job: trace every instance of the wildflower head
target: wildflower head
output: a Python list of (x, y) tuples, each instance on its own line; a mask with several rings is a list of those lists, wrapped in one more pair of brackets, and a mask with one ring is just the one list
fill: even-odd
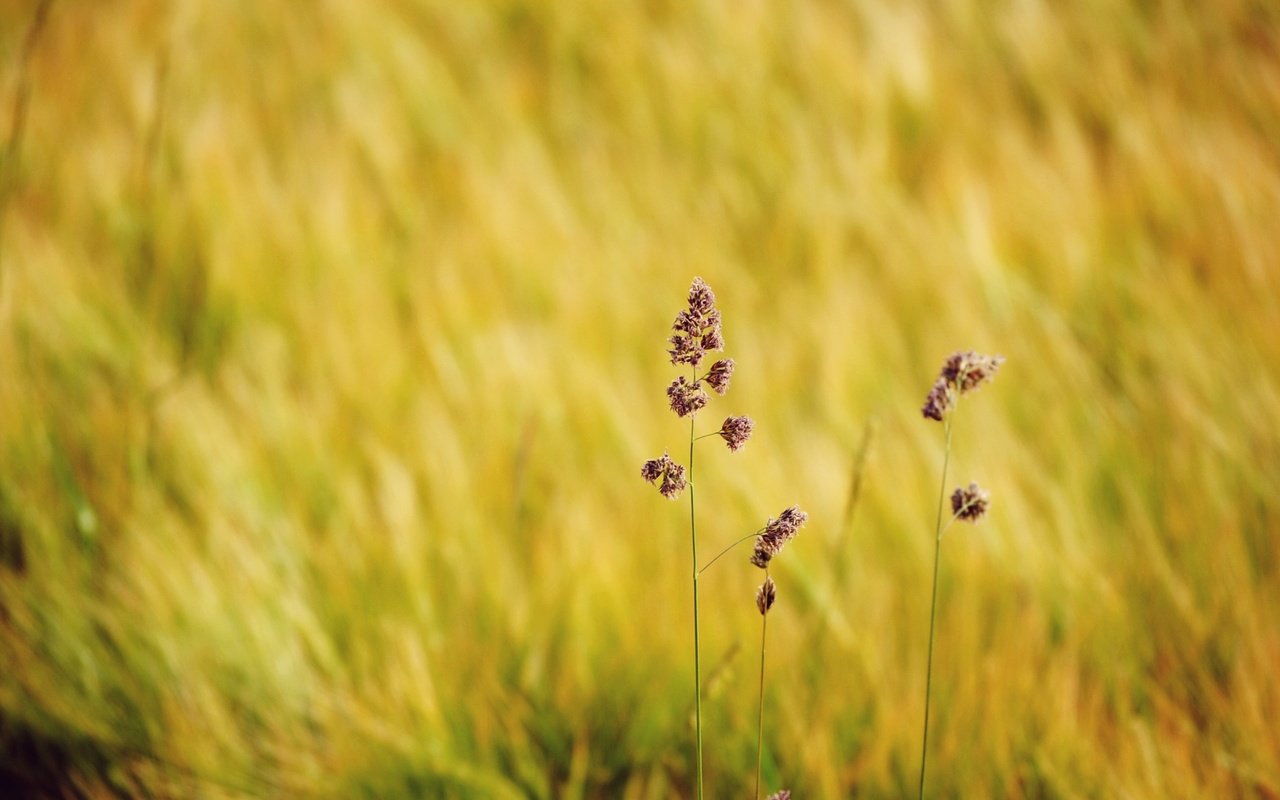
[(990, 500), (989, 494), (975, 483), (971, 483), (967, 488), (957, 488), (951, 498), (952, 511), (956, 518), (968, 522), (975, 523), (984, 516), (989, 506)]
[(776, 601), (776, 587), (771, 577), (766, 575), (765, 580), (758, 589), (756, 595), (756, 602), (757, 608), (762, 616), (767, 614)]
[(706, 378), (708, 385), (718, 394), (723, 396), (727, 391), (735, 366), (733, 359), (721, 359), (712, 364)]
[(687, 364), (697, 367), (707, 351), (719, 351), (724, 349), (720, 315), (715, 306), (715, 297), (710, 288), (700, 277), (696, 277), (689, 291), (687, 308), (679, 312), (672, 326), (674, 333), (669, 340), (672, 348), (668, 351), (673, 365)]
[(680, 418), (696, 412), (707, 404), (709, 397), (701, 387), (700, 382), (689, 383), (684, 376), (680, 376), (668, 386), (667, 393), (670, 407)]
[(754, 423), (749, 417), (743, 416), (726, 418), (718, 433), (725, 441), (729, 449), (735, 452), (743, 447), (750, 437), (754, 427)]
[(796, 536), (800, 527), (807, 521), (807, 514), (794, 505), (786, 509), (775, 519), (771, 519), (757, 538), (751, 559), (751, 563), (760, 568), (765, 569), (786, 543)]
[(791, 790), (783, 789), (770, 795), (766, 800), (791, 800)]
[(657, 483), (660, 479), (659, 491), (663, 496), (674, 500), (687, 485), (687, 481), (685, 477), (685, 468), (674, 462), (665, 451), (663, 456), (657, 459), (647, 460), (642, 466), (641, 475), (648, 483)]

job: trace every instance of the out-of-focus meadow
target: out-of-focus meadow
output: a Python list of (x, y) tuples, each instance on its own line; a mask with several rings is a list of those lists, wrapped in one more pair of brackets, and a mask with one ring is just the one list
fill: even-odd
[[(529, 0), (270, 3), (57, 0), (0, 4), (0, 788), (11, 796), (657, 798), (690, 795), (692, 774), (688, 513), (639, 479), (640, 462), (687, 443), (687, 425), (667, 411), (665, 337), (694, 274), (716, 290), (737, 375), (699, 422), (708, 431), (727, 413), (752, 415), (757, 434), (740, 454), (705, 440), (698, 463), (699, 547), (709, 554), (796, 502), (812, 519), (773, 571), (781, 596), (771, 617), (765, 779), (802, 797), (896, 797), (914, 790), (919, 751), (941, 428), (918, 410), (944, 356), (965, 347), (1008, 357), (998, 379), (961, 407), (951, 475), (989, 488), (993, 510), (980, 526), (953, 528), (943, 541), (929, 770), (930, 794), (941, 797), (1280, 798), (1280, 6), (1269, 2), (726, 2), (548, 3)], [(755, 762), (756, 571), (745, 548), (702, 579), (708, 796), (747, 796)]]

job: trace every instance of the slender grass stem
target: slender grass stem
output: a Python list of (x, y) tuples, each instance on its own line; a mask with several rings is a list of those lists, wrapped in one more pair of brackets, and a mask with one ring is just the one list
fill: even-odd
[(761, 531), (756, 531), (740, 538), (722, 550), (697, 572), (699, 575), (707, 570), (718, 560), (740, 544), (759, 535)]
[(918, 797), (923, 800), (924, 792), (931, 691), (932, 661), (936, 615), (938, 578), (940, 547), (943, 529), (943, 506), (945, 501), (948, 469), (952, 438), (951, 414), (947, 414), (944, 423), (946, 441), (935, 529), (935, 544), (928, 653), (927, 660), (925, 702), (921, 760)]
[[(759, 800), (762, 766), (763, 740), (764, 694), (765, 672), (765, 657), (768, 611), (762, 615), (761, 651), (759, 685), (759, 697), (757, 751), (757, 764), (755, 780), (755, 790), (754, 797)], [(766, 581), (769, 573), (766, 569)]]
[(695, 698), (696, 758), (695, 769), (698, 800), (703, 799), (702, 717), (701, 710), (701, 682), (699, 628), (698, 582), (699, 577), (696, 532), (696, 521), (694, 495), (695, 484), (694, 477), (694, 422), (697, 414), (690, 414), (690, 435), (688, 469), (689, 479), (688, 483), (689, 497), (693, 578), (693, 620), (695, 675)]

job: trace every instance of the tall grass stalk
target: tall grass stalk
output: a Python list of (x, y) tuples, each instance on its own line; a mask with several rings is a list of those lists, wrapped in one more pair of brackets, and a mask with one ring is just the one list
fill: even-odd
[[(695, 769), (697, 793), (698, 800), (703, 799), (703, 764), (702, 741), (701, 684), (699, 613), (699, 571), (698, 564), (694, 484), (694, 450), (696, 413), (690, 415), (690, 430), (688, 468), (690, 522), (693, 582), (692, 586), (693, 600), (693, 628), (695, 679)], [(692, 376), (696, 381), (696, 368)]]
[[(699, 365), (708, 352), (724, 349), (720, 312), (715, 307), (714, 293), (700, 278), (695, 278), (689, 290), (687, 308), (679, 312), (672, 326), (669, 355), (673, 365), (688, 364), (691, 369), (689, 378), (679, 377), (667, 387), (670, 410), (680, 418), (689, 417), (689, 443), (687, 467), (674, 462), (667, 453), (645, 462), (640, 470), (643, 479), (658, 486), (660, 494), (672, 500), (688, 488), (692, 567), (695, 727), (695, 775), (696, 797), (701, 800), (704, 796), (701, 654), (700, 647), (699, 579), (702, 573), (734, 547), (753, 537), (757, 540), (750, 563), (766, 571), (765, 580), (757, 594), (757, 607), (764, 616), (777, 596), (767, 568), (771, 560), (807, 520), (807, 515), (796, 506), (789, 507), (757, 531), (735, 541), (700, 568), (698, 564), (694, 469), (695, 443), (702, 438), (719, 436), (732, 453), (740, 450), (751, 437), (754, 424), (748, 416), (726, 417), (718, 430), (699, 436), (695, 433), (697, 413), (706, 406), (710, 398), (706, 389), (725, 395), (735, 368), (733, 359), (718, 359), (700, 376)], [(763, 693), (764, 643), (762, 632), (760, 697), (761, 707), (757, 751), (756, 795), (758, 799), (763, 732)]]
[[(953, 421), (961, 396), (978, 388), (993, 378), (1004, 360), (1002, 356), (987, 356), (969, 351), (954, 353), (947, 359), (927, 396), (922, 411), (923, 417), (943, 423), (945, 444), (934, 532), (935, 536), (924, 711), (918, 791), (918, 797), (923, 800), (927, 762), (929, 722), (932, 679), (932, 663), (936, 622), (938, 580), (941, 542), (944, 531), (943, 514), (953, 437)], [(974, 482), (967, 489), (959, 488), (952, 495), (953, 515), (947, 523), (957, 518), (976, 523), (986, 512), (989, 496)]]
[(694, 469), (695, 443), (700, 438), (720, 436), (732, 452), (739, 450), (750, 437), (753, 425), (748, 417), (727, 417), (718, 430), (701, 437), (696, 435), (696, 414), (709, 403), (708, 389), (723, 396), (729, 387), (734, 368), (733, 359), (718, 359), (700, 376), (699, 365), (709, 352), (724, 350), (720, 313), (715, 307), (715, 295), (701, 278), (695, 278), (689, 290), (687, 307), (679, 312), (672, 326), (668, 354), (673, 365), (689, 365), (689, 378), (679, 377), (668, 386), (667, 395), (671, 411), (681, 418), (689, 417), (688, 458), (687, 467), (675, 463), (667, 453), (643, 463), (641, 474), (645, 480), (659, 486), (659, 493), (674, 501), (684, 489), (688, 489), (689, 505), (693, 614), (695, 741), (695, 775), (696, 797), (701, 800), (704, 796), (701, 654), (700, 648), (699, 567), (698, 563)]
[(944, 422), (946, 444), (945, 445), (935, 527), (935, 547), (934, 551), (928, 650), (926, 674), (926, 686), (918, 797), (922, 799), (924, 795), (925, 772), (927, 760), (927, 747), (929, 724), (929, 714), (931, 694), (932, 664), (937, 603), (937, 591), (941, 542), (943, 530), (943, 510), (946, 494), (947, 478), (952, 442), (952, 417), (948, 415)]
[[(807, 515), (796, 506), (791, 506), (781, 512), (777, 518), (770, 519), (757, 535), (751, 563), (765, 571), (764, 579), (756, 593), (756, 606), (762, 617), (761, 647), (759, 681), (756, 779), (754, 795), (755, 800), (759, 800), (763, 753), (765, 665), (767, 633), (767, 617), (777, 598), (777, 590), (769, 570), (769, 565), (787, 542), (794, 538), (807, 520)], [(787, 790), (782, 790), (778, 795), (789, 797)]]
[[(768, 614), (763, 612), (762, 617), (758, 702), (757, 758), (755, 780), (754, 798), (759, 799), (762, 768), (763, 740), (764, 705), (765, 667), (767, 628)], [(770, 580), (766, 570), (766, 583)]]

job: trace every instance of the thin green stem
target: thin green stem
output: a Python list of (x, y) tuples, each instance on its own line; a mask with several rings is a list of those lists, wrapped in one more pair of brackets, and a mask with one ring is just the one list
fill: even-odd
[[(764, 695), (765, 669), (765, 652), (768, 614), (767, 610), (762, 616), (761, 655), (760, 664), (758, 726), (757, 751), (757, 764), (754, 797), (759, 800), (762, 767), (763, 739)], [(768, 573), (766, 569), (766, 583), (768, 579)]]
[(946, 442), (935, 528), (935, 545), (928, 654), (927, 661), (926, 689), (922, 743), (922, 749), (918, 797), (923, 800), (924, 792), (931, 691), (932, 661), (936, 615), (938, 575), (940, 548), (943, 529), (943, 508), (946, 492), (946, 484), (952, 438), (951, 413), (944, 420)]
[(719, 559), (740, 544), (759, 535), (759, 530), (740, 538), (722, 550), (712, 559), (698, 571), (699, 575), (708, 569)]
[(703, 775), (700, 649), (699, 634), (698, 576), (699, 578), (696, 533), (696, 522), (694, 496), (694, 420), (697, 414), (690, 414), (690, 433), (688, 475), (693, 576), (693, 619), (695, 674), (696, 778), (698, 800), (703, 799)]

